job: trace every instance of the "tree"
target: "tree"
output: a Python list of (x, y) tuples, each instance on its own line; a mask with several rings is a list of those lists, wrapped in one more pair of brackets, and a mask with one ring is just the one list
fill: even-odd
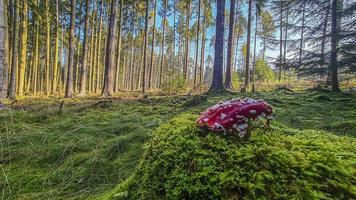
[(108, 34), (107, 35), (107, 44), (106, 48), (105, 67), (104, 84), (103, 88), (102, 93), (101, 95), (105, 97), (110, 96), (112, 96), (113, 92), (113, 88), (114, 84), (113, 79), (114, 68), (115, 60), (114, 61), (115, 55), (116, 35), (116, 25), (117, 15), (116, 13), (118, 0), (112, 0), (111, 5), (110, 17)]
[(227, 60), (226, 73), (225, 82), (224, 86), (228, 89), (231, 89), (232, 87), (232, 75), (231, 77), (232, 69), (232, 63), (234, 48), (234, 44), (233, 39), (234, 35), (235, 23), (235, 0), (231, 0), (230, 3), (230, 11), (229, 30), (228, 43), (227, 56)]
[(8, 98), (13, 99), (15, 99), (16, 95), (16, 83), (17, 63), (17, 39), (16, 39), (18, 34), (17, 29), (17, 15), (18, 9), (17, 11), (18, 5), (18, 0), (14, 0), (12, 7), (13, 13), (12, 39), (12, 52), (11, 71), (10, 82), (8, 92)]
[(339, 0), (332, 0), (332, 4), (331, 11), (332, 9), (331, 20), (332, 20), (331, 27), (331, 60), (330, 64), (331, 76), (331, 82), (332, 90), (335, 91), (339, 91), (338, 72), (338, 62), (337, 57), (338, 59), (338, 51), (337, 49), (339, 41), (339, 32), (338, 27), (339, 29), (338, 21), (341, 13), (340, 10), (342, 10), (342, 5)]
[(7, 23), (6, 19), (7, 19), (6, 9), (6, 5), (3, 0), (0, 0), (0, 99), (5, 98), (6, 85), (5, 82), (7, 82), (7, 74), (3, 73), (8, 67), (8, 61), (9, 55), (8, 57), (8, 52), (7, 39), (8, 41), (7, 35), (7, 31), (8, 31), (7, 27)]
[(65, 93), (65, 97), (68, 98), (72, 98), (73, 94), (73, 80), (74, 60), (74, 40), (75, 34), (74, 36), (75, 26), (76, 6), (76, 0), (71, 0), (71, 7), (70, 26), (69, 44), (68, 61), (68, 67)]
[(149, 0), (146, 0), (146, 6), (145, 23), (145, 30), (144, 47), (143, 59), (144, 65), (143, 63), (142, 78), (142, 93), (144, 96), (145, 92), (145, 89), (146, 85), (145, 81), (147, 62), (147, 54), (148, 36), (148, 30), (149, 6)]
[[(50, 19), (50, 11), (49, 0), (45, 0), (45, 9), (46, 17), (45, 15), (46, 21), (46, 45), (45, 70), (45, 94), (48, 95), (49, 95), (50, 89), (50, 56), (51, 44), (50, 37), (51, 33), (51, 29), (50, 24), (51, 26)], [(72, 8), (74, 11), (75, 13), (76, 7)], [(74, 31), (74, 26), (73, 28), (73, 33)]]
[(116, 71), (115, 80), (114, 91), (117, 92), (118, 92), (119, 86), (119, 74), (120, 68), (121, 54), (122, 38), (123, 14), (123, 0), (120, 0), (119, 18), (119, 22), (118, 39), (117, 51), (116, 66)]
[(273, 20), (273, 18), (270, 12), (268, 11), (262, 11), (261, 14), (260, 19), (261, 17), (261, 29), (258, 33), (259, 35), (262, 39), (263, 44), (262, 59), (265, 59), (265, 56), (267, 39), (272, 37), (275, 30), (275, 26)]
[(58, 77), (57, 79), (58, 73), (58, 63), (59, 57), (58, 53), (59, 49), (59, 30), (60, 32), (59, 19), (60, 14), (59, 5), (59, 1), (61, 0), (56, 0), (56, 10), (55, 29), (55, 39), (54, 52), (53, 71), (52, 84), (52, 88), (51, 92), (54, 93), (56, 93), (58, 82), (57, 83)]
[(223, 72), (224, 40), (224, 23), (225, 19), (224, 15), (225, 9), (225, 0), (217, 0), (217, 10), (216, 25), (215, 36), (216, 34), (215, 41), (215, 54), (213, 72), (213, 76), (212, 83), (209, 89), (209, 91), (217, 91), (224, 90), (223, 77)]
[(195, 56), (194, 73), (194, 87), (198, 86), (197, 85), (197, 74), (198, 64), (199, 48), (199, 44), (200, 28), (200, 20), (201, 4), (201, 0), (198, 0), (198, 7), (197, 18), (197, 22), (196, 39), (196, 51)]
[(156, 35), (155, 36), (156, 22), (156, 18), (157, 6), (157, 2), (158, 1), (154, 0), (154, 4), (153, 19), (152, 36), (151, 49), (150, 64), (149, 73), (148, 88), (151, 89), (152, 85), (153, 65), (154, 59), (155, 39)]
[(79, 95), (81, 96), (85, 95), (86, 91), (87, 77), (87, 60), (89, 41), (88, 42), (89, 30), (89, 0), (86, 0), (85, 5), (86, 6), (85, 13), (85, 22), (83, 48), (83, 60), (81, 72), (80, 87)]
[(21, 24), (20, 45), (21, 49), (20, 50), (20, 60), (18, 74), (18, 95), (21, 96), (23, 95), (25, 82), (25, 72), (27, 64), (27, 41), (28, 33), (27, 35), (28, 20), (28, 16), (27, 18), (28, 12), (27, 14), (28, 10), (27, 0), (22, 0)]
[(190, 19), (191, 5), (191, 1), (189, 0), (186, 3), (186, 17), (185, 34), (185, 59), (183, 71), (183, 78), (185, 82), (186, 83), (187, 83), (188, 77), (189, 58), (189, 44), (190, 37), (189, 37)]
[(247, 89), (249, 87), (250, 75), (249, 69), (250, 51), (250, 46), (251, 28), (251, 24), (252, 4), (252, 0), (249, 0), (248, 15), (247, 33), (247, 49), (245, 65), (245, 82), (244, 87)]
[(167, 11), (167, 0), (163, 0), (164, 7), (163, 10), (163, 16), (162, 27), (163, 25), (162, 34), (161, 49), (160, 62), (159, 79), (159, 89), (161, 86), (162, 82), (163, 70), (164, 58), (165, 42), (165, 38), (166, 32), (165, 34), (167, 21), (166, 15)]

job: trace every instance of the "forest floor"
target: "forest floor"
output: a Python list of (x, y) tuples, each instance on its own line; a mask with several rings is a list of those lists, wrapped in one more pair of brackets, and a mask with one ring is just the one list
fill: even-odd
[[(140, 160), (143, 150), (143, 144), (152, 137), (152, 132), (159, 126), (174, 117), (183, 113), (197, 114), (219, 101), (242, 97), (240, 93), (227, 92), (223, 94), (215, 95), (176, 96), (170, 97), (154, 97), (147, 99), (128, 99), (122, 98), (105, 99), (89, 98), (65, 100), (63, 110), (59, 111), (60, 99), (54, 99), (29, 98), (21, 99), (12, 105), (6, 104), (4, 109), (0, 111), (0, 186), (2, 199), (83, 199), (96, 196), (113, 188), (132, 174)], [(342, 92), (338, 93), (314, 91), (293, 91), (281, 89), (275, 91), (252, 94), (248, 93), (243, 96), (264, 99), (273, 106), (277, 122), (296, 129), (322, 129), (338, 135), (349, 135), (356, 136), (356, 94)]]

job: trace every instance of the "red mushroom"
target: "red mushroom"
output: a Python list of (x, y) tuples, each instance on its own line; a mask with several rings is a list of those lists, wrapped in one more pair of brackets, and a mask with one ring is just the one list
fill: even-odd
[(237, 99), (219, 103), (209, 108), (204, 112), (200, 116), (197, 121), (198, 125), (202, 127), (207, 127), (212, 131), (217, 132), (224, 131), (225, 135), (227, 131), (234, 131), (238, 132), (240, 137), (243, 137), (249, 132), (250, 120), (255, 120), (262, 117), (267, 119), (267, 127), (269, 124), (269, 122), (272, 117), (272, 107), (263, 100), (256, 100), (247, 98), (245, 99)]

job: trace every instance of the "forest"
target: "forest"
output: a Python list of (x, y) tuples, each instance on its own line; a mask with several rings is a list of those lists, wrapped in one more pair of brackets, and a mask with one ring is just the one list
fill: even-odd
[(0, 0), (0, 199), (222, 199), (356, 199), (356, 2), (352, 0)]

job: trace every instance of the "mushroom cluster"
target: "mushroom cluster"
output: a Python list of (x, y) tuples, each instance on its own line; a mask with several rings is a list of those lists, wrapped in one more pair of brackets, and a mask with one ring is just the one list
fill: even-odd
[(251, 120), (266, 119), (266, 126), (269, 126), (270, 121), (272, 118), (272, 114), (273, 112), (272, 107), (263, 100), (258, 100), (247, 98), (243, 99), (236, 99), (219, 103), (213, 106), (208, 108), (204, 113), (203, 111), (197, 121), (198, 125), (202, 127), (206, 127), (214, 132), (218, 132), (223, 131), (225, 135), (228, 132), (237, 132), (241, 138), (250, 133)]

